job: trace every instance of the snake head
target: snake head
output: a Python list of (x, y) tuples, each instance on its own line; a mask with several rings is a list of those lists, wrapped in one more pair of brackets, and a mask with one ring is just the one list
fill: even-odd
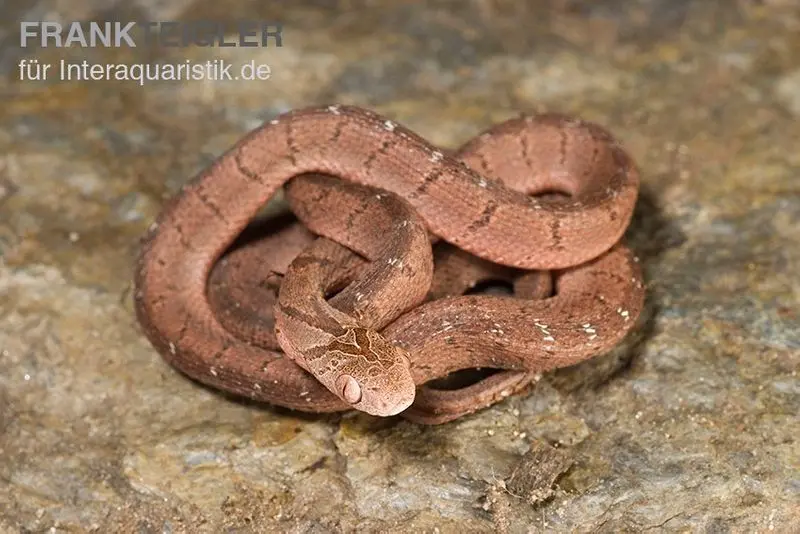
[(408, 353), (403, 349), (394, 345), (374, 331), (359, 327), (347, 328), (345, 333), (333, 339), (326, 348), (326, 356), (335, 376), (332, 391), (355, 409), (377, 416), (391, 416), (400, 413), (411, 405), (415, 397), (416, 388), (411, 374)]

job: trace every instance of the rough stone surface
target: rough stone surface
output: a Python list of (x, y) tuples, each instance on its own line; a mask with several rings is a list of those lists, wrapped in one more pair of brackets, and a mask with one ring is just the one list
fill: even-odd
[[(680, 0), (519, 2), (515, 0), (412, 2), (368, 1), (231, 2), (138, 0), (113, 9), (98, 0), (17, 2), (4, 3), (0, 35), (0, 500), (0, 532), (611, 532), (656, 530), (670, 532), (794, 532), (800, 522), (800, 304), (800, 8), (792, 0)], [(650, 308), (635, 341), (609, 356), (546, 377), (528, 394), (445, 426), (431, 428), (359, 415), (308, 417), (233, 401), (188, 381), (165, 364), (136, 328), (130, 300), (131, 264), (138, 242), (165, 197), (257, 123), (286, 109), (333, 101), (370, 106), (445, 146), (456, 146), (483, 128), (523, 110), (559, 110), (603, 123), (623, 141), (641, 165), (644, 189), (630, 237), (647, 271)], [(17, 20), (169, 20), (217, 17), (281, 20), (285, 28), (284, 48), (20, 49)], [(87, 60), (100, 63), (224, 59), (238, 65), (251, 60), (271, 65), (273, 78), (262, 82), (133, 82), (18, 81), (17, 62), (22, 57), (47, 62)]]

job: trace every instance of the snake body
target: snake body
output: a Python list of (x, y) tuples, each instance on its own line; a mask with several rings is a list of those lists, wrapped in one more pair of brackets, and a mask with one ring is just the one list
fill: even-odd
[[(618, 242), (630, 219), (638, 188), (638, 175), (630, 159), (607, 132), (596, 125), (555, 115), (521, 117), (489, 130), (451, 156), (390, 119), (356, 107), (330, 106), (289, 112), (250, 133), (182, 189), (166, 206), (145, 238), (135, 276), (137, 316), (152, 344), (176, 367), (193, 378), (223, 390), (296, 408), (327, 412), (350, 406), (379, 415), (391, 415), (406, 408), (414, 398), (413, 385), (465, 366), (511, 369), (519, 372), (487, 379), (487, 385), (549, 368), (574, 363), (613, 346), (626, 333), (640, 309), (643, 292), (636, 261)], [(205, 291), (213, 266), (263, 205), (292, 177), (316, 172), (392, 192), (409, 205), (407, 213), (391, 216), (412, 223), (418, 236), (426, 230), (461, 249), (499, 265), (528, 269), (566, 269), (557, 277), (555, 297), (538, 301), (482, 296), (451, 297), (415, 307), (422, 295), (409, 280), (425, 275), (424, 260), (408, 272), (407, 282), (397, 283), (383, 266), (371, 282), (409, 298), (407, 303), (395, 306), (393, 298), (368, 300), (395, 312), (413, 309), (379, 333), (384, 324), (364, 325), (364, 321), (325, 303), (331, 242), (296, 258), (288, 268), (276, 309), (278, 341), (290, 360), (273, 349), (245, 343), (223, 326)], [(348, 239), (350, 212), (341, 210), (327, 212)], [(542, 192), (562, 192), (572, 197), (567, 201), (530, 196)], [(412, 258), (424, 258), (410, 233), (405, 241)], [(380, 254), (400, 254), (402, 238), (385, 248)], [(344, 189), (333, 187), (325, 194), (334, 205)], [(465, 403), (484, 404), (498, 395), (496, 387), (488, 397)], [(324, 387), (313, 385), (302, 368), (312, 372)], [(314, 232), (325, 236), (312, 221), (305, 221)], [(351, 300), (360, 291), (347, 287)], [(272, 385), (288, 386), (284, 394)], [(471, 406), (455, 406), (455, 410), (468, 411)]]

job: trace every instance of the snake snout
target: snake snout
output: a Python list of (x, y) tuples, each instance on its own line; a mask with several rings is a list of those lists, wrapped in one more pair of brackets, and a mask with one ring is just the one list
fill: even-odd
[(414, 401), (416, 392), (416, 387), (408, 368), (403, 368), (387, 377), (388, 379), (379, 390), (380, 394), (374, 396), (373, 403), (379, 415), (387, 417), (396, 415), (410, 407)]
[(338, 375), (333, 383), (327, 387), (353, 408), (377, 416), (386, 417), (395, 415), (407, 409), (414, 402), (416, 387), (411, 373), (409, 355), (405, 350), (391, 343), (375, 332), (362, 328), (351, 328), (345, 334), (334, 339), (328, 347), (328, 352), (340, 362), (337, 366)]
[(385, 409), (385, 416), (393, 416), (398, 414), (404, 411), (412, 405), (414, 398), (412, 395), (410, 398), (408, 397), (401, 399), (393, 405), (387, 405)]
[(405, 410), (413, 403), (415, 396), (415, 386), (410, 380), (401, 380), (390, 384), (389, 386), (376, 391), (361, 386), (354, 378), (348, 375), (343, 375), (337, 382), (337, 387), (340, 391), (343, 399), (356, 409), (376, 416), (385, 417), (394, 416)]

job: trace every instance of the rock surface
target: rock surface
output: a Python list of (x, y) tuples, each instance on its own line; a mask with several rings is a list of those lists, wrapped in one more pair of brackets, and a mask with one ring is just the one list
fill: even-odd
[[(22, 2), (5, 3), (0, 38), (0, 486), (0, 532), (609, 532), (655, 530), (671, 532), (789, 532), (800, 523), (800, 188), (800, 8), (792, 1), (640, 0), (636, 2), (567, 0), (547, 4), (509, 0), (424, 3), (358, 0), (337, 2), (233, 3), (140, 0), (112, 10), (96, 0)], [(613, 354), (545, 377), (530, 393), (447, 425), (432, 428), (356, 415), (309, 417), (230, 400), (186, 380), (164, 363), (137, 329), (130, 302), (131, 266), (138, 241), (168, 195), (256, 124), (290, 108), (333, 101), (363, 105), (388, 115), (444, 146), (456, 146), (486, 126), (525, 110), (558, 110), (603, 123), (623, 141), (641, 166), (644, 187), (629, 240), (642, 258), (649, 284), (649, 311), (635, 340)], [(285, 30), (282, 48), (20, 48), (17, 20), (171, 20), (225, 17), (282, 21)], [(57, 65), (60, 60), (116, 63), (224, 60), (270, 64), (272, 75), (267, 81), (169, 82), (19, 80), (18, 61), (24, 58)]]

